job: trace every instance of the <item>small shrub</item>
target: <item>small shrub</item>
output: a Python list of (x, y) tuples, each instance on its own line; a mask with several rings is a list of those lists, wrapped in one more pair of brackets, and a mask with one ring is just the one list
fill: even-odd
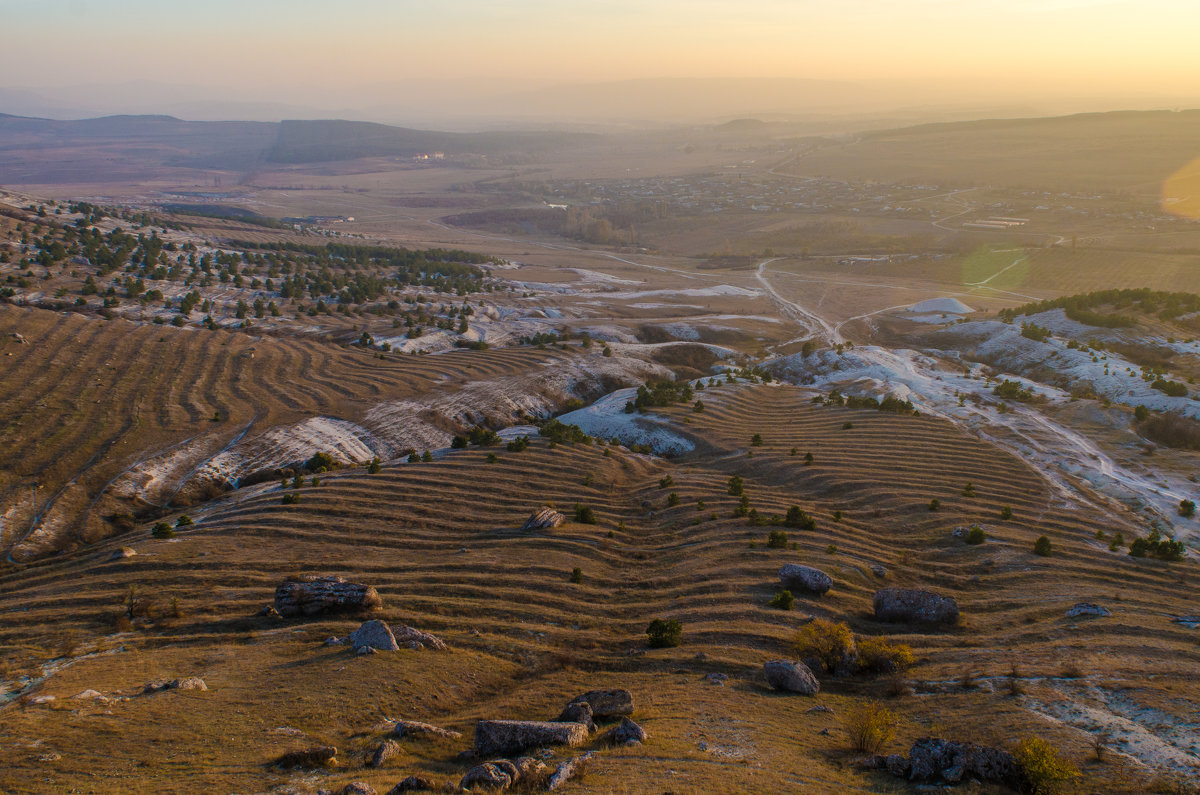
[(1080, 772), (1074, 765), (1060, 756), (1057, 749), (1041, 738), (1028, 736), (1022, 739), (1013, 755), (1025, 778), (1029, 788), (1036, 795), (1047, 795), (1061, 791), (1066, 784), (1079, 776)]
[(728, 483), (728, 494), (732, 496), (741, 496), (744, 492), (744, 480), (739, 476), (730, 476)]
[(815, 619), (799, 629), (793, 638), (792, 643), (796, 656), (803, 660), (813, 658), (817, 659), (824, 670), (830, 673), (834, 672), (841, 664), (854, 658), (856, 648), (853, 634), (847, 624), (823, 619)]
[(310, 471), (314, 472), (327, 471), (334, 468), (335, 462), (331, 454), (323, 452), (317, 452), (306, 462), (305, 467)]
[(589, 506), (577, 504), (575, 506), (574, 520), (578, 523), (585, 524), (597, 524), (597, 518), (593, 509)]
[(815, 460), (814, 456), (811, 452), (807, 452), (804, 457), (804, 465), (806, 466), (813, 465)]
[(421, 455), (420, 461), (428, 463), (433, 461), (433, 456), (429, 450), (425, 450)]
[(792, 610), (795, 600), (793, 594), (788, 590), (785, 589), (776, 593), (769, 604), (773, 608), (788, 611)]
[(852, 422), (848, 421), (847, 421), (843, 423), (842, 428), (844, 430), (848, 430), (853, 428), (854, 427)]
[(982, 527), (978, 525), (972, 525), (965, 537), (966, 544), (975, 545), (983, 544), (986, 539), (986, 533)]
[(194, 524), (192, 519), (188, 515), (184, 514), (179, 516), (176, 523), (176, 528), (181, 527), (190, 526)]
[(486, 457), (486, 463), (492, 464), (497, 463), (499, 459), (495, 453), (488, 453)]
[(668, 475), (660, 479), (659, 484), (660, 489), (665, 489), (670, 488), (674, 486), (673, 478), (669, 475)]
[(648, 643), (651, 648), (662, 648), (679, 646), (681, 642), (682, 630), (682, 623), (675, 619), (666, 619), (656, 618), (650, 622), (646, 631), (648, 639)]
[(763, 446), (763, 439), (761, 435), (756, 433), (752, 436), (751, 443), (752, 446), (759, 447)]
[(825, 550), (826, 554), (832, 555), (837, 554), (838, 550), (837, 546), (833, 544), (829, 544)]
[(928, 505), (928, 509), (930, 512), (939, 510), (941, 504), (939, 498), (934, 498), (930, 500)]
[(815, 520), (798, 506), (790, 506), (784, 519), (784, 523), (787, 527), (810, 531), (816, 529), (816, 525)]
[(843, 513), (840, 509), (834, 511), (832, 516), (835, 522), (840, 522), (843, 518)]
[(522, 452), (528, 448), (529, 444), (529, 439), (528, 435), (522, 435), (511, 441), (506, 444), (506, 450), (509, 452)]
[(1050, 556), (1052, 553), (1052, 545), (1050, 540), (1047, 536), (1043, 535), (1036, 540), (1032, 551), (1039, 556)]
[(289, 505), (298, 504), (301, 500), (300, 495), (294, 492), (289, 492), (283, 496), (281, 503), (284, 505)]
[(1012, 508), (1008, 506), (1003, 506), (1000, 511), (1000, 516), (1001, 520), (1011, 520), (1014, 514)]
[(152, 532), (153, 538), (164, 539), (174, 538), (176, 535), (175, 530), (166, 522), (158, 522), (153, 527)]
[(369, 463), (366, 469), (368, 474), (376, 474), (380, 472), (382, 468), (381, 462), (379, 457), (374, 457)]
[(773, 530), (768, 534), (767, 547), (772, 548), (779, 549), (787, 547), (788, 539), (786, 532), (779, 530)]
[(582, 571), (580, 567), (575, 567), (572, 571), (569, 578), (571, 583), (577, 584), (582, 583), (583, 579)]
[(972, 482), (967, 482), (964, 487), (962, 494), (962, 496), (970, 498), (976, 496), (975, 490)]
[(876, 754), (894, 737), (898, 718), (894, 712), (876, 702), (868, 702), (853, 707), (848, 711), (844, 720), (844, 727), (855, 751)]
[(679, 495), (675, 492), (671, 492), (668, 496), (667, 503), (668, 507), (674, 507), (680, 505), (680, 500)]
[(909, 667), (916, 661), (911, 649), (908, 645), (894, 642), (885, 637), (859, 637), (856, 642), (859, 668), (874, 673), (889, 673)]
[(702, 400), (697, 400), (693, 406), (693, 411), (697, 413), (704, 412), (705, 406)]
[(1181, 517), (1190, 518), (1195, 515), (1196, 506), (1194, 501), (1188, 499), (1184, 499), (1180, 501), (1178, 508), (1178, 512)]
[(463, 449), (467, 447), (469, 443), (467, 438), (463, 436), (456, 436), (453, 437), (450, 445), (452, 449)]

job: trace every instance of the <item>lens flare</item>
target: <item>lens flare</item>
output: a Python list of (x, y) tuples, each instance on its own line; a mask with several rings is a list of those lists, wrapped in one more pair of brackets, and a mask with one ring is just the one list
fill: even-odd
[(1163, 210), (1174, 215), (1187, 218), (1200, 219), (1200, 158), (1197, 158), (1177, 171), (1165, 180), (1162, 191), (1161, 205)]

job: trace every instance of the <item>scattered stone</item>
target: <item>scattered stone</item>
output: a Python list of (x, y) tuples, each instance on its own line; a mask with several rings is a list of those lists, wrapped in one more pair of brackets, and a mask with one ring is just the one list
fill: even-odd
[(365, 782), (360, 781), (356, 781), (348, 784), (340, 791), (339, 795), (377, 795), (377, 791), (371, 786)]
[(825, 705), (816, 705), (811, 707), (806, 710), (807, 713), (824, 713), (832, 715), (834, 711), (829, 707)]
[(877, 620), (892, 622), (939, 623), (954, 624), (958, 622), (959, 612), (955, 600), (950, 597), (945, 597), (930, 591), (915, 589), (886, 588), (876, 591), (874, 598), (874, 613)]
[(121, 547), (121, 548), (113, 552), (109, 559), (111, 561), (129, 558), (137, 555), (136, 551), (129, 547)]
[(395, 785), (386, 795), (400, 795), (403, 793), (414, 791), (427, 791), (435, 789), (434, 783), (430, 780), (416, 775), (412, 775), (404, 779)]
[(302, 616), (306, 617), (324, 613), (354, 611), (382, 608), (382, 602), (376, 590), (370, 586), (346, 582), (343, 578), (335, 576), (324, 576), (305, 575), (295, 578), (290, 578), (277, 587), (274, 599), (274, 607), (284, 617)]
[(30, 698), (27, 703), (30, 705), (39, 705), (52, 702), (56, 700), (56, 696), (52, 695), (42, 695), (36, 696)]
[(816, 568), (798, 564), (784, 564), (779, 571), (779, 578), (784, 587), (794, 594), (805, 592), (817, 595), (823, 595), (832, 587), (832, 580), (828, 575)]
[(375, 750), (367, 764), (370, 767), (379, 768), (387, 761), (401, 754), (403, 749), (396, 741), (389, 739), (384, 739)]
[(548, 507), (545, 507), (531, 514), (520, 530), (525, 531), (556, 528), (565, 522), (566, 518), (563, 514)]
[(73, 699), (80, 700), (108, 700), (102, 693), (93, 689), (87, 689), (72, 697)]
[(268, 605), (261, 609), (256, 615), (259, 617), (278, 618), (282, 618), (282, 616), (273, 605)]
[(617, 745), (627, 745), (643, 743), (647, 738), (647, 733), (639, 724), (626, 717), (622, 721), (619, 725), (608, 732), (608, 737), (611, 742)]
[(402, 626), (391, 629), (397, 642), (404, 646), (418, 650), (422, 648), (432, 648), (436, 650), (446, 650), (447, 646), (441, 639), (433, 635), (408, 626)]
[(277, 727), (267, 731), (268, 734), (282, 736), (302, 736), (304, 732), (296, 728), (284, 726), (285, 727)]
[(620, 689), (590, 691), (573, 699), (571, 703), (585, 702), (589, 704), (592, 710), (593, 718), (598, 721), (604, 721), (632, 715), (634, 708), (631, 691)]
[(585, 724), (540, 721), (492, 720), (480, 720), (476, 725), (474, 737), (474, 751), (477, 757), (484, 757), (521, 752), (527, 749), (553, 745), (579, 746), (587, 740), (588, 730)]
[(547, 783), (547, 789), (552, 791), (561, 787), (571, 778), (581, 772), (583, 765), (594, 755), (590, 752), (569, 759), (559, 764)]
[(885, 578), (887, 575), (887, 569), (883, 565), (877, 564), (871, 564), (870, 568), (872, 572), (876, 577), (881, 578)]
[(545, 764), (539, 760), (532, 757), (522, 756), (512, 761), (518, 773), (518, 780), (523, 781), (527, 781), (532, 777), (541, 774), (545, 769)]
[(587, 702), (571, 702), (566, 706), (555, 720), (557, 722), (582, 723), (588, 727), (589, 732), (595, 731), (596, 727), (594, 721), (591, 705)]
[(492, 789), (507, 789), (514, 783), (508, 773), (491, 763), (483, 763), (472, 768), (464, 775), (459, 784), (460, 789), (471, 789), (476, 786), (481, 786)]
[(456, 739), (462, 736), (460, 732), (450, 730), (419, 721), (401, 720), (396, 722), (391, 732), (391, 736), (398, 739), (403, 738), (414, 739), (432, 737), (438, 737)]
[(1091, 617), (1105, 617), (1111, 615), (1111, 611), (1104, 607), (1096, 604), (1085, 602), (1080, 602), (1068, 609), (1065, 614), (1068, 618)]
[(969, 743), (963, 743), (936, 738), (925, 737), (916, 741), (912, 747), (908, 759), (896, 754), (885, 757), (884, 766), (893, 776), (906, 778), (914, 782), (925, 782), (955, 784), (967, 778), (972, 778), (989, 783), (1000, 783), (1012, 787), (1019, 785), (1021, 780), (1020, 770), (1012, 755), (1001, 749)]
[(311, 768), (327, 766), (333, 762), (337, 753), (336, 748), (332, 746), (316, 746), (307, 749), (294, 751), (283, 754), (274, 762), (277, 766), (285, 768), (300, 767)]
[(792, 692), (810, 696), (816, 694), (820, 688), (818, 681), (809, 668), (803, 662), (784, 660), (773, 660), (764, 663), (764, 671), (769, 685), (774, 689), (786, 692)]
[(726, 674), (718, 672), (711, 672), (705, 675), (704, 679), (711, 684), (718, 685), (724, 685), (728, 678)]
[(488, 763), (493, 765), (508, 775), (510, 780), (513, 784), (517, 783), (520, 774), (516, 765), (512, 762), (506, 759), (491, 759)]
[(340, 639), (334, 636), (331, 636), (324, 641), (323, 645), (328, 647), (333, 646), (341, 645), (344, 643), (344, 639)]
[(42, 754), (37, 757), (37, 761), (45, 763), (56, 762), (61, 760), (61, 755), (55, 752), (51, 752), (49, 753)]
[(17, 332), (12, 332), (11, 337), (19, 344), (28, 344), (26, 338), (21, 334)]
[(420, 651), (425, 648), (423, 644), (415, 640), (404, 643), (404, 648), (415, 651)]
[(143, 694), (147, 695), (174, 689), (179, 690), (208, 690), (207, 686), (203, 679), (196, 677), (170, 680), (156, 679), (146, 684), (143, 689)]

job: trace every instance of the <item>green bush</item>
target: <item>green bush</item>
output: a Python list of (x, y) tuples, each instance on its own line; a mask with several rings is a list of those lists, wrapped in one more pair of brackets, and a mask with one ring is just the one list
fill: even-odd
[(1028, 785), (1029, 790), (1037, 795), (1049, 795), (1062, 791), (1065, 785), (1080, 775), (1079, 770), (1071, 763), (1060, 756), (1057, 749), (1041, 738), (1028, 736), (1022, 739), (1013, 755)]
[(169, 523), (160, 521), (153, 526), (152, 533), (153, 537), (161, 539), (167, 539), (174, 538), (176, 535), (175, 531)]
[(468, 433), (468, 443), (479, 446), (493, 446), (499, 443), (499, 436), (495, 431), (481, 426), (474, 426)]
[(875, 673), (889, 673), (909, 667), (914, 663), (915, 658), (909, 645), (893, 642), (885, 637), (860, 637), (856, 641), (859, 669)]
[(1181, 517), (1190, 518), (1195, 515), (1196, 507), (1194, 500), (1184, 499), (1180, 501), (1178, 508), (1178, 512)]
[(728, 494), (732, 496), (741, 496), (744, 492), (744, 480), (739, 476), (730, 476), (728, 483)]
[(787, 589), (777, 592), (769, 604), (773, 608), (788, 611), (792, 610), (795, 600), (794, 595)]
[(382, 467), (379, 457), (374, 457), (369, 463), (366, 469), (368, 474), (376, 474), (381, 471)]
[(702, 400), (697, 400), (693, 406), (693, 411), (697, 413), (704, 412), (705, 406)]
[(798, 506), (790, 506), (784, 519), (784, 525), (791, 528), (811, 531), (816, 529), (816, 525), (815, 520)]
[(939, 510), (941, 504), (939, 498), (932, 498), (929, 503), (928, 508), (930, 512)]
[(529, 439), (528, 435), (522, 435), (511, 441), (506, 444), (506, 450), (509, 452), (523, 452), (529, 447)]
[(826, 672), (832, 673), (844, 662), (853, 659), (856, 653), (854, 637), (848, 625), (843, 622), (835, 622), (823, 619), (815, 619), (799, 629), (793, 638), (792, 644), (795, 654), (801, 659), (816, 658)]
[(666, 619), (656, 618), (650, 622), (646, 631), (649, 647), (656, 648), (676, 647), (680, 645), (682, 633), (682, 623), (675, 619)]
[(752, 436), (751, 441), (751, 445), (757, 447), (763, 446), (763, 439), (761, 435), (756, 433)]
[(574, 517), (575, 522), (583, 524), (597, 524), (598, 521), (594, 510), (589, 506), (576, 503)]
[(582, 583), (583, 579), (582, 571), (580, 567), (574, 567), (569, 578), (571, 583), (577, 584)]
[(299, 503), (301, 499), (300, 495), (294, 492), (289, 492), (282, 497), (282, 504), (286, 505), (290, 505)]
[(666, 489), (674, 486), (673, 478), (669, 475), (668, 475), (660, 479), (659, 484), (659, 489)]
[(852, 746), (856, 751), (874, 754), (883, 748), (894, 736), (898, 720), (895, 713), (874, 701), (852, 707), (847, 713), (844, 722), (844, 727), (849, 737)]
[(1039, 556), (1050, 556), (1052, 553), (1052, 545), (1050, 540), (1047, 536), (1043, 535), (1036, 540), (1032, 551)]
[(1154, 530), (1145, 538), (1137, 538), (1130, 545), (1129, 554), (1134, 557), (1152, 557), (1169, 561), (1178, 561), (1183, 559), (1185, 550), (1183, 543), (1170, 538), (1163, 538), (1158, 530)]
[(184, 514), (179, 516), (176, 523), (176, 527), (183, 527), (193, 525), (193, 521), (188, 515)]
[(335, 462), (331, 454), (323, 452), (317, 452), (306, 462), (305, 467), (312, 472), (328, 471), (334, 468)]
[(962, 494), (962, 496), (967, 497), (974, 497), (976, 496), (974, 487), (972, 482), (967, 482), (964, 487)]
[(450, 445), (452, 449), (462, 449), (467, 447), (469, 443), (466, 437), (457, 435), (453, 437)]
[(768, 534), (767, 547), (779, 549), (787, 547), (788, 539), (786, 532), (779, 530), (773, 530)]
[(986, 533), (982, 527), (978, 525), (972, 525), (965, 536), (966, 544), (975, 545), (983, 544), (986, 539)]
[(811, 452), (807, 452), (804, 457), (804, 465), (808, 466), (813, 465), (815, 460), (813, 455)]
[(680, 504), (680, 500), (679, 495), (675, 492), (671, 492), (668, 496), (667, 503), (668, 507), (674, 507)]
[(1000, 518), (1007, 521), (1012, 519), (1014, 514), (1012, 508), (1008, 506), (1003, 506), (1000, 510)]

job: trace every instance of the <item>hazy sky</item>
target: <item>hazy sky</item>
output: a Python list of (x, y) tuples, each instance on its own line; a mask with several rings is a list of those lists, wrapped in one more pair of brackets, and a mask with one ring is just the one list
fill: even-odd
[(1200, 4), (1192, 0), (597, 0), (75, 0), (0, 0), (0, 87), (12, 88), (145, 80), (209, 88), (227, 96), (320, 104), (371, 85), (451, 78), (569, 83), (648, 77), (794, 77), (841, 80), (918, 79), (938, 84), (976, 80), (984, 91), (1004, 89), (1007, 94), (1056, 92), (1198, 94), (1200, 78)]

